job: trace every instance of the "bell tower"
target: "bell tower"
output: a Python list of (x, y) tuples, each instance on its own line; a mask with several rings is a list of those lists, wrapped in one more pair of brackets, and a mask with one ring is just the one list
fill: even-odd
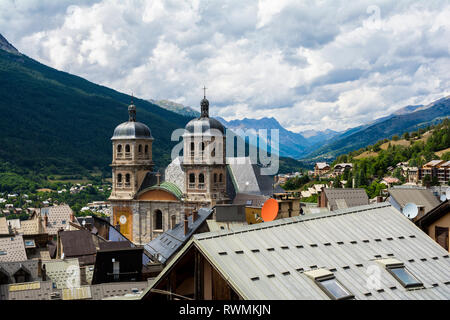
[(153, 171), (152, 150), (152, 145), (153, 139), (150, 129), (144, 124), (136, 121), (136, 108), (132, 101), (128, 108), (129, 117), (128, 121), (117, 126), (111, 139), (113, 152), (111, 167), (112, 167), (112, 191), (109, 200), (133, 200), (147, 173)]
[(196, 207), (211, 206), (217, 204), (229, 202), (226, 192), (226, 157), (225, 148), (226, 144), (225, 129), (223, 125), (217, 120), (209, 117), (209, 102), (204, 93), (204, 98), (200, 101), (201, 109), (201, 117), (191, 120), (186, 126), (183, 138), (184, 147), (183, 150), (183, 161), (182, 165), (185, 173), (185, 181), (187, 202), (196, 203)]

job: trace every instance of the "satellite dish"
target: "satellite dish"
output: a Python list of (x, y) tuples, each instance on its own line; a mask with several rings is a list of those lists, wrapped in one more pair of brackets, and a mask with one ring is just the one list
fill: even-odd
[(442, 194), (440, 197), (440, 201), (443, 202), (447, 199), (447, 195)]
[(450, 188), (447, 188), (446, 193), (446, 199), (449, 200), (450, 200)]
[(412, 203), (407, 203), (404, 207), (402, 211), (403, 215), (410, 219), (414, 219), (417, 216), (418, 212), (418, 208), (416, 204)]
[(279, 208), (277, 200), (271, 198), (267, 200), (266, 200), (262, 208), (261, 212), (261, 216), (264, 221), (265, 222), (269, 221), (273, 221), (277, 216)]

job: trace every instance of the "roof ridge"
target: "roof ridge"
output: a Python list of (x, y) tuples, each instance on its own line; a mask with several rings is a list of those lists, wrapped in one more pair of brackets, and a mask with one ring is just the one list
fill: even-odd
[(313, 220), (324, 218), (331, 217), (355, 213), (363, 211), (374, 210), (380, 208), (388, 207), (392, 207), (391, 203), (385, 202), (381, 203), (378, 203), (360, 206), (344, 209), (342, 209), (315, 214), (311, 214), (303, 216), (298, 216), (286, 218), (281, 219), (262, 223), (247, 225), (242, 226), (232, 230), (223, 230), (205, 233), (197, 234), (193, 236), (196, 240), (201, 240), (205, 239), (225, 236), (262, 229), (282, 226), (284, 225), (303, 222)]

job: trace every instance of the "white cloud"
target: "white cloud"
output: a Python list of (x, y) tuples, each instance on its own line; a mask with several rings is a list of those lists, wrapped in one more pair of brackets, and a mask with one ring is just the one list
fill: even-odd
[(450, 4), (446, 0), (412, 1), (363, 0), (349, 5), (345, 0), (270, 1), (264, 0), (247, 2), (235, 0), (224, 1), (138, 0), (80, 0), (76, 1), (24, 0), (3, 0), (0, 4), (0, 32), (24, 53), (44, 63), (121, 91), (145, 98), (169, 99), (197, 108), (202, 95), (201, 87), (206, 84), (213, 113), (227, 119), (249, 117), (275, 117), (284, 125), (293, 130), (320, 129), (345, 129), (388, 114), (405, 105), (427, 103), (450, 93), (450, 20)]

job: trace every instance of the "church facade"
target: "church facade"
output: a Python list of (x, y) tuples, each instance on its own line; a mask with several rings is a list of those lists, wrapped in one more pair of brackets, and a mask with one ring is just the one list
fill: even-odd
[(167, 167), (163, 175), (155, 172), (152, 157), (152, 147), (153, 139), (150, 129), (144, 124), (136, 121), (136, 108), (133, 103), (128, 107), (129, 119), (116, 127), (112, 139), (112, 191), (109, 200), (112, 207), (111, 224), (120, 227), (120, 232), (133, 242), (139, 245), (147, 243), (165, 231), (172, 228), (183, 220), (183, 215), (201, 207), (211, 207), (218, 203), (230, 203), (227, 193), (227, 178), (225, 129), (221, 123), (215, 119), (209, 117), (209, 102), (205, 96), (201, 103), (201, 117), (192, 120), (186, 125), (183, 137), (183, 156), (176, 159)]

